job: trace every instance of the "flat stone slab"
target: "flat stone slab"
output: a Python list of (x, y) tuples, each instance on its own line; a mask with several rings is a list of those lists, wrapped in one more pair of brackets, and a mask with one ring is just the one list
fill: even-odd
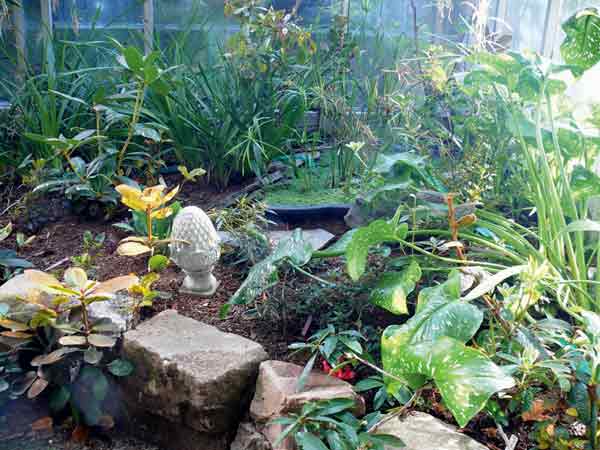
[[(123, 341), (123, 355), (135, 365), (135, 373), (123, 380), (126, 397), (135, 410), (160, 419), (155, 421), (167, 430), (151, 430), (157, 434), (168, 435), (180, 434), (185, 430), (193, 434), (203, 442), (215, 442), (210, 447), (201, 447), (206, 450), (226, 450), (222, 443), (228, 441), (224, 437), (235, 433), (240, 419), (249, 402), (255, 383), (260, 363), (268, 357), (260, 344), (239, 336), (222, 332), (216, 328), (183, 316), (172, 310), (167, 310), (140, 325), (137, 329), (126, 332)], [(162, 441), (163, 445), (172, 443)]]
[[(319, 250), (325, 247), (336, 236), (323, 229), (311, 229), (309, 230), (302, 230), (303, 237), (312, 245), (313, 250)], [(275, 248), (279, 242), (292, 236), (293, 231), (271, 231), (266, 234), (273, 244)]]
[[(324, 248), (329, 242), (335, 238), (335, 235), (323, 229), (314, 229), (304, 230), (303, 228), (302, 233), (304, 237), (312, 246), (315, 251)], [(273, 248), (276, 247), (279, 242), (293, 236), (293, 231), (284, 231), (270, 231), (266, 232), (266, 236), (271, 242)], [(233, 246), (238, 246), (239, 244), (233, 236), (229, 232), (219, 231), (218, 234), (221, 240), (221, 243)]]
[[(395, 436), (402, 440), (406, 446), (402, 450), (489, 450), (485, 446), (465, 435), (458, 432), (456, 428), (441, 421), (433, 416), (420, 412), (414, 412), (401, 419), (395, 418), (385, 423), (377, 429), (378, 433), (390, 434)], [(394, 450), (392, 447), (386, 446), (386, 450)]]

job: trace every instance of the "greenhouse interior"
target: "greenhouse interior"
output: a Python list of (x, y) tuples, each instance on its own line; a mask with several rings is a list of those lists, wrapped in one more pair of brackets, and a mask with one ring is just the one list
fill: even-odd
[(0, 450), (600, 450), (600, 0), (0, 0)]

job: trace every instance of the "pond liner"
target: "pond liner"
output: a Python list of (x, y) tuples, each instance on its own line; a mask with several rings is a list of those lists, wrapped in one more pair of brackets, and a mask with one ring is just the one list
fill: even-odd
[(332, 204), (314, 205), (290, 205), (276, 204), (267, 206), (269, 218), (290, 221), (299, 221), (309, 219), (343, 219), (350, 209), (352, 204), (337, 203)]

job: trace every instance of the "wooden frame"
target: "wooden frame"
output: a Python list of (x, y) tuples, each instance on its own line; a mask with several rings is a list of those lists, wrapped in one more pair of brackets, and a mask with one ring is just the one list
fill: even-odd
[(147, 55), (152, 52), (154, 45), (154, 5), (153, 0), (144, 0), (144, 16), (143, 21), (144, 27), (144, 44), (145, 54)]

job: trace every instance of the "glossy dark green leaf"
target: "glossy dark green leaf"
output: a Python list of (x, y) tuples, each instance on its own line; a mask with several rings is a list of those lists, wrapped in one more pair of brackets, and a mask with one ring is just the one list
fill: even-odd
[(340, 413), (340, 412), (354, 408), (355, 404), (354, 399), (339, 398), (322, 402), (319, 406), (319, 415), (332, 415)]
[(349, 450), (345, 443), (341, 437), (340, 434), (335, 431), (325, 431), (325, 437), (330, 450)]
[(322, 440), (313, 434), (309, 432), (300, 432), (296, 434), (295, 438), (298, 445), (301, 450), (329, 450)]

